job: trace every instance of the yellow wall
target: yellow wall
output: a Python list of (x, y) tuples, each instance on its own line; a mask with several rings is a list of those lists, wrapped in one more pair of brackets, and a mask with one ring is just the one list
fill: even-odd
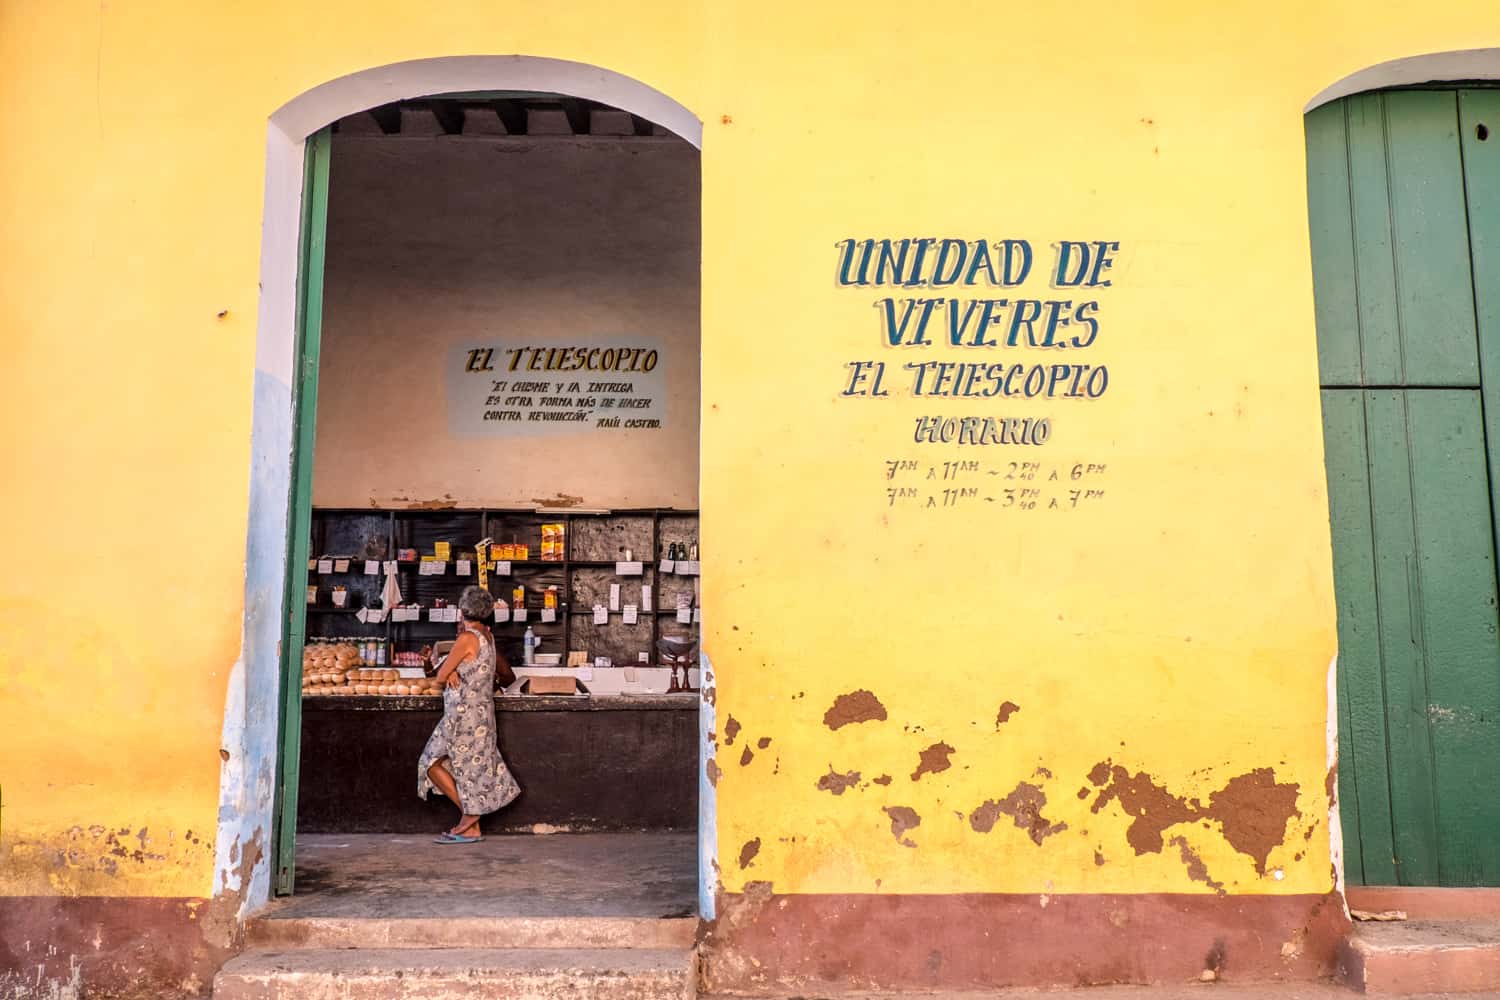
[[(718, 788), (724, 885), (769, 879), (779, 891), (1203, 891), (1175, 850), (1135, 857), (1117, 805), (1093, 815), (1075, 793), (1105, 757), (1182, 794), (1204, 795), (1261, 765), (1298, 784), (1300, 819), (1270, 862), (1286, 879), (1261, 878), (1215, 829), (1190, 828), (1186, 841), (1229, 891), (1320, 891), (1330, 886), (1328, 846), (1302, 824), (1325, 821), (1325, 677), (1334, 638), (1305, 219), (1301, 108), (1311, 94), (1350, 71), (1396, 56), (1497, 44), (1490, 5), (1473, 0), (1382, 6), (1354, 3), (810, 4), (566, 4), (452, 2), (422, 9), (383, 0), (225, 5), (9, 0), (0, 6), (0, 91), (8, 95), (0, 157), (1, 418), (6, 426), (0, 520), (11, 532), (12, 570), (0, 576), (0, 892), (193, 895), (209, 893), (227, 675), (239, 652), (266, 118), (282, 103), (328, 79), (379, 64), (449, 53), (522, 52), (599, 64), (664, 90), (704, 119), (703, 461), (708, 649), (719, 672), (719, 711), (744, 725)], [(1043, 459), (1107, 463), (1107, 496), (1092, 513), (900, 512), (886, 507), (884, 459), (954, 457), (909, 443), (920, 400), (839, 400), (845, 361), (902, 355), (880, 347), (870, 291), (834, 287), (835, 241), (900, 235), (1121, 241), (1090, 361), (1109, 364), (1114, 382), (1102, 401), (1025, 407), (1057, 425)], [(1037, 847), (1006, 819), (981, 836), (953, 814), (1006, 795), (1041, 766), (1047, 818), (1070, 827)], [(835, 695), (872, 689), (891, 717), (830, 732), (821, 721)], [(829, 765), (895, 780), (835, 797), (814, 787)], [(955, 748), (951, 770), (911, 782), (919, 749), (943, 739)], [(882, 806), (909, 806), (923, 817), (908, 849), (893, 838)], [(139, 859), (108, 845), (147, 830)], [(1008, 699), (1021, 710), (996, 733), (996, 706)], [(741, 742), (774, 741), (741, 769)], [(757, 837), (761, 853), (741, 871), (740, 845)]]

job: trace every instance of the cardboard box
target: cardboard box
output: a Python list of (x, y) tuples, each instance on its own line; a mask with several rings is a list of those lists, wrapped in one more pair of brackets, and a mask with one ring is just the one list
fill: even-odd
[(541, 676), (533, 675), (527, 678), (529, 694), (540, 695), (546, 694), (567, 695), (574, 695), (577, 691), (577, 681), (575, 677), (569, 676)]

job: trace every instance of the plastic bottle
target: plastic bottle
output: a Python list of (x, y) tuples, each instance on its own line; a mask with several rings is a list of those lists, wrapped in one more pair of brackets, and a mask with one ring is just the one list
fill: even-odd
[(532, 629), (529, 625), (525, 632), (523, 640), (524, 645), (523, 656), (523, 663), (528, 666), (533, 665), (534, 659), (534, 651), (537, 644), (537, 639)]

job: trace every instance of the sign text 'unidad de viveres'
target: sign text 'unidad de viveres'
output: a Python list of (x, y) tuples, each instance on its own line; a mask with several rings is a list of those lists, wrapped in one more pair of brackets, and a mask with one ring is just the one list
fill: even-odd
[[(1025, 405), (1055, 400), (1086, 401), (1101, 399), (1110, 389), (1110, 370), (1087, 355), (1100, 338), (1100, 291), (1112, 286), (1108, 274), (1119, 256), (1119, 241), (1061, 241), (1050, 246), (1050, 260), (1038, 261), (1038, 253), (1026, 239), (974, 240), (936, 238), (846, 239), (837, 244), (836, 280), (840, 287), (886, 289), (888, 294), (873, 301), (880, 347), (915, 354), (910, 360), (875, 355), (847, 362), (842, 397), (918, 397), (948, 404), (916, 418), (914, 437), (918, 444), (996, 445), (1043, 445), (1052, 434), (1052, 417), (1024, 413)], [(990, 401), (998, 405), (993, 412), (976, 414), (964, 401)], [(1028, 295), (1021, 289), (1029, 281), (1050, 286), (1047, 295)], [(1007, 290), (1007, 295), (973, 293), (979, 289)]]
[(449, 425), (457, 434), (482, 435), (661, 429), (665, 421), (667, 388), (663, 353), (657, 344), (614, 342), (574, 344), (477, 344), (452, 347), (448, 360)]

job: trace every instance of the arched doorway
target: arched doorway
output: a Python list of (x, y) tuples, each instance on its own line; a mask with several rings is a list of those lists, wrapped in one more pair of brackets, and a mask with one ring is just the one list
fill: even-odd
[(1310, 218), (1339, 634), (1338, 680), (1339, 796), (1347, 881), (1353, 885), (1472, 886), (1500, 884), (1500, 766), (1500, 614), (1497, 610), (1495, 491), (1500, 475), (1500, 195), (1500, 90), (1421, 83), (1457, 61), (1475, 76), (1475, 55), (1461, 52), (1448, 59), (1403, 61), (1370, 70), (1345, 86), (1414, 84), (1406, 88), (1357, 93), (1335, 86), (1307, 116)]
[[(286, 860), (289, 840), (286, 774), (297, 772), (295, 714), (288, 707), (300, 694), (286, 679), (286, 662), (300, 636), (293, 622), (301, 608), (301, 556), (289, 557), (306, 538), (311, 469), (297, 465), (313, 428), (299, 425), (299, 403), (317, 383), (317, 354), (309, 349), (307, 320), (316, 318), (317, 282), (310, 279), (323, 251), (318, 201), (306, 196), (327, 174), (327, 161), (317, 157), (329, 124), (353, 114), (434, 95), (549, 94), (608, 107), (698, 147), (702, 125), (684, 106), (630, 78), (597, 67), (551, 59), (517, 56), (464, 56), (415, 61), (363, 71), (314, 88), (276, 111), (268, 130), (266, 199), (254, 412), (250, 532), (247, 540), (245, 654), (231, 682), (223, 745), (241, 748), (228, 762), (222, 787), (217, 891), (237, 891), (245, 912), (267, 899)], [(712, 824), (700, 824), (699, 868), (712, 864)], [(712, 706), (702, 705), (700, 728), (712, 728)]]

